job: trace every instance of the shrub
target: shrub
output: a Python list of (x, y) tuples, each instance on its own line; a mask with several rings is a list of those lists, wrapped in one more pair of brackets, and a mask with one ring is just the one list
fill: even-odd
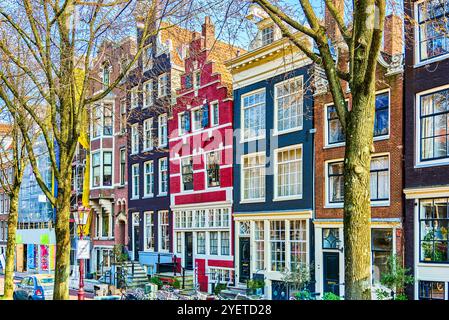
[(325, 292), (323, 295), (322, 300), (341, 300), (341, 297), (337, 295), (332, 292)]

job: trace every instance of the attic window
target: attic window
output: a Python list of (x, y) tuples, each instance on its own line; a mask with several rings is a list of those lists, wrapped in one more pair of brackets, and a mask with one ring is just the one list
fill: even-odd
[(262, 30), (262, 45), (264, 46), (269, 44), (273, 42), (274, 40), (274, 31), (273, 26), (271, 26), (263, 29)]

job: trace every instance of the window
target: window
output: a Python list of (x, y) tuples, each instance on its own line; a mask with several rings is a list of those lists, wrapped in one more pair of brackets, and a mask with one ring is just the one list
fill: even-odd
[(166, 72), (158, 77), (158, 96), (160, 97), (164, 97), (168, 95), (168, 75)]
[(388, 268), (388, 260), (392, 254), (393, 250), (393, 229), (376, 229), (371, 229), (372, 249), (372, 263), (373, 283), (380, 283), (381, 276), (387, 272)]
[(255, 235), (254, 233), (255, 239), (255, 265), (256, 271), (261, 270), (265, 268), (265, 261), (264, 230), (264, 221), (255, 221)]
[(445, 283), (443, 282), (429, 281), (419, 281), (419, 300), (445, 300)]
[(339, 229), (337, 228), (323, 228), (322, 231), (322, 248), (325, 249), (339, 249), (339, 242), (340, 244), (339, 235)]
[(420, 260), (424, 262), (436, 262), (445, 263), (449, 262), (448, 250), (449, 238), (448, 227), (449, 223), (448, 198), (442, 198), (440, 199), (428, 199), (420, 201), (420, 243), (421, 255)]
[(168, 162), (166, 157), (164, 158), (159, 159), (159, 195), (162, 195), (167, 194), (168, 190)]
[(377, 94), (375, 98), (375, 112), (374, 133), (374, 137), (384, 136), (389, 134), (389, 92), (384, 92), (386, 93)]
[(102, 77), (103, 85), (103, 89), (107, 89), (109, 87), (110, 81), (110, 67), (109, 63), (105, 62), (103, 66), (103, 73)]
[(196, 131), (201, 129), (202, 127), (203, 113), (202, 108), (195, 109), (197, 110), (192, 111), (192, 115), (193, 119), (192, 126), (193, 131)]
[(147, 211), (149, 212), (144, 212), (145, 235), (145, 250), (147, 250), (154, 251), (155, 245), (155, 237), (154, 239), (155, 234), (153, 216), (153, 212), (151, 211)]
[(138, 88), (137, 86), (131, 89), (131, 109), (136, 108), (138, 105)]
[(183, 112), (185, 113), (180, 113), (178, 114), (178, 118), (179, 124), (178, 122), (179, 131), (179, 135), (181, 135), (189, 132), (190, 130), (190, 113), (188, 112)]
[(163, 114), (158, 117), (158, 129), (159, 147), (161, 147), (166, 146), (168, 141), (167, 122), (167, 115), (165, 114)]
[(139, 164), (133, 164), (132, 167), (132, 198), (134, 199), (139, 198)]
[(422, 61), (441, 56), (449, 53), (449, 33), (448, 35), (449, 24), (448, 20), (449, 16), (449, 2), (446, 0), (430, 0), (418, 4), (418, 22), (419, 36), (417, 37), (419, 40), (419, 60)]
[(182, 249), (182, 233), (180, 232), (176, 232), (176, 251), (177, 253), (181, 253)]
[(276, 131), (280, 133), (301, 129), (303, 125), (303, 83), (302, 76), (279, 83), (275, 85), (275, 110), (277, 118), (276, 127)]
[(93, 187), (97, 187), (100, 186), (101, 182), (101, 153), (99, 152), (92, 154), (92, 171), (93, 175), (92, 185)]
[(194, 186), (193, 185), (193, 158), (194, 157), (191, 156), (181, 159), (181, 165), (182, 183), (182, 187), (183, 191), (193, 190)]
[(102, 214), (101, 218), (102, 222), (102, 237), (107, 237), (109, 236), (110, 222), (110, 214), (108, 213), (103, 209), (102, 210)]
[(149, 118), (145, 120), (144, 119), (143, 126), (144, 131), (143, 134), (143, 147), (144, 151), (149, 150), (153, 148), (153, 139), (152, 135), (153, 125), (153, 118)]
[(121, 148), (120, 151), (120, 185), (124, 185), (125, 184), (126, 172), (125, 173), (126, 167), (126, 150), (125, 148)]
[(103, 155), (103, 185), (106, 186), (112, 186), (112, 152), (104, 152)]
[(215, 126), (219, 125), (219, 106), (218, 102), (216, 102), (211, 104), (211, 126)]
[(329, 186), (328, 195), (328, 203), (340, 203), (344, 201), (344, 162), (336, 162), (334, 163), (328, 163), (328, 182)]
[(271, 256), (271, 271), (278, 271), (283, 272), (285, 267), (285, 221), (270, 221), (270, 234)]
[(101, 121), (102, 113), (101, 106), (99, 105), (95, 105), (93, 111), (93, 129), (92, 127), (93, 134), (93, 138), (95, 138), (101, 136)]
[(425, 95), (420, 97), (420, 104), (421, 108), (420, 113), (420, 131), (421, 135), (420, 148), (421, 149), (420, 156), (421, 161), (426, 161), (445, 158), (449, 158), (449, 149), (448, 140), (449, 132), (448, 127), (449, 105), (449, 89), (445, 89), (437, 92)]
[(215, 268), (210, 268), (208, 269), (209, 281), (211, 281), (217, 283), (230, 283), (233, 277), (233, 272), (231, 269)]
[(276, 153), (276, 163), (277, 161), (276, 170), (277, 170), (275, 179), (276, 197), (282, 198), (283, 197), (296, 197), (301, 196), (302, 192), (302, 147), (298, 147), (293, 149), (281, 150)]
[(139, 151), (139, 133), (138, 124), (136, 123), (131, 126), (131, 154), (137, 154)]
[(207, 187), (215, 187), (220, 186), (220, 151), (212, 151), (214, 152), (207, 153), (206, 156), (206, 160), (207, 180)]
[(247, 95), (242, 98), (242, 102), (243, 122), (241, 126), (243, 133), (243, 141), (251, 139), (259, 139), (265, 137), (265, 111), (266, 107), (265, 102), (265, 91), (263, 90)]
[(243, 196), (242, 200), (263, 200), (265, 197), (265, 155), (261, 154), (256, 154), (254, 155), (248, 155), (243, 158), (242, 168), (243, 172), (242, 178), (243, 178)]
[(153, 161), (148, 161), (144, 163), (144, 196), (148, 197), (149, 196), (153, 196), (154, 192), (154, 165)]
[(370, 178), (370, 187), (371, 201), (384, 201), (389, 199), (389, 156), (384, 156), (382, 157), (374, 157), (371, 159)]
[(205, 243), (206, 241), (205, 236), (205, 232), (197, 232), (197, 254), (205, 254), (205, 247), (206, 247)]
[(145, 50), (145, 55), (144, 64), (145, 62), (144, 68), (145, 70), (150, 69), (153, 67), (153, 50), (152, 43), (150, 43), (148, 47)]
[(170, 233), (169, 226), (169, 215), (168, 211), (159, 211), (159, 232), (161, 241), (160, 242), (159, 246), (160, 250), (167, 251), (169, 251), (170, 247), (170, 242), (169, 237)]
[(269, 44), (273, 42), (274, 40), (274, 30), (273, 26), (272, 26), (262, 29), (262, 45), (264, 46)]
[(221, 255), (229, 255), (230, 241), (230, 236), (228, 231), (224, 231), (222, 232), (221, 233)]
[(306, 220), (294, 220), (290, 222), (290, 247), (291, 271), (295, 271), (299, 272), (301, 266), (304, 266), (307, 262), (307, 235)]
[(209, 232), (210, 240), (210, 255), (218, 255), (218, 232), (213, 231), (215, 232)]
[(108, 136), (112, 135), (113, 131), (113, 121), (112, 104), (111, 104), (107, 103), (109, 104), (104, 104), (103, 118), (103, 134)]
[(126, 106), (126, 101), (121, 101), (120, 108), (120, 133), (123, 134), (126, 132), (127, 123)]
[(193, 81), (194, 79), (194, 84), (193, 84), (195, 89), (199, 88), (201, 84), (201, 71), (197, 70), (199, 71), (195, 71), (194, 74)]
[(153, 105), (153, 80), (150, 80), (145, 83), (144, 84), (144, 93), (143, 91), (144, 97), (143, 106), (144, 108)]
[(196, 220), (197, 225), (195, 226), (202, 228), (204, 228), (206, 225), (206, 211), (204, 210), (198, 210), (198, 216)]
[(328, 134), (327, 139), (327, 144), (334, 144), (341, 143), (345, 141), (345, 136), (339, 119), (338, 116), (336, 108), (334, 105), (331, 105), (326, 107)]

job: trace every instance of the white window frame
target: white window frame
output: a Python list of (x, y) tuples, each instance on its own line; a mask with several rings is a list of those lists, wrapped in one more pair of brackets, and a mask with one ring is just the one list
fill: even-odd
[[(140, 175), (140, 168), (139, 163), (136, 163), (132, 165), (131, 169), (132, 179), (131, 198), (132, 200), (139, 199), (140, 197), (140, 187), (139, 183)], [(137, 176), (137, 196), (134, 192), (136, 186), (135, 183), (136, 180), (135, 179)], [(134, 169), (135, 168), (137, 168), (137, 175), (135, 174)]]
[[(168, 159), (167, 157), (163, 157), (158, 159), (158, 196), (166, 196), (168, 193), (169, 176), (168, 175), (168, 165), (169, 167)], [(161, 164), (164, 159), (167, 161), (167, 192), (161, 192), (162, 182), (162, 168)]]
[[(154, 103), (154, 98), (153, 94), (154, 88), (154, 83), (152, 79), (151, 79), (143, 83), (143, 107), (141, 108), (146, 108), (152, 106)], [(151, 89), (147, 90), (147, 86), (151, 87), (149, 88)], [(147, 101), (147, 100), (149, 100), (148, 104)]]
[[(169, 252), (170, 250), (170, 232), (169, 211), (167, 210), (161, 210), (159, 211), (158, 212), (158, 251), (161, 252)], [(163, 214), (167, 214), (167, 221), (166, 225), (164, 222), (164, 226), (166, 226), (168, 230), (167, 234), (168, 240), (167, 238), (168, 248), (164, 249), (162, 249), (162, 242), (163, 238), (162, 235), (162, 215), (165, 215)]]
[[(205, 167), (205, 188), (206, 190), (217, 189), (221, 187), (221, 169), (222, 167), (220, 163), (221, 163), (222, 157), (222, 149), (215, 149), (217, 150), (212, 150), (204, 153), (204, 159), (203, 159)], [(219, 170), (219, 182), (218, 186), (213, 186), (209, 187), (208, 182), (208, 173), (207, 169), (208, 163), (208, 155), (212, 153), (216, 153), (218, 154)]]
[[(275, 149), (274, 152), (274, 197), (273, 201), (280, 201), (289, 200), (302, 199), (304, 187), (303, 183), (304, 179), (304, 166), (303, 162), (304, 156), (303, 144), (296, 144), (298, 145), (293, 145), (281, 148)], [(287, 196), (278, 196), (278, 167), (279, 163), (278, 158), (278, 154), (284, 151), (294, 150), (295, 149), (300, 149), (301, 151), (300, 167), (301, 173), (300, 177), (301, 187), (301, 193), (297, 195)], [(292, 162), (294, 161), (289, 160), (288, 163)], [(297, 161), (299, 160), (294, 160)]]
[[(144, 166), (143, 164), (144, 170), (144, 198), (153, 197), (154, 195), (154, 161), (152, 160), (151, 160), (144, 162)], [(151, 191), (153, 192), (148, 193), (146, 189), (147, 185), (147, 179), (149, 179), (152, 175), (152, 181), (151, 186), (152, 184)], [(151, 172), (147, 173), (147, 165), (150, 165), (151, 170), (149, 171)]]
[[(210, 103), (210, 113), (209, 111), (210, 117), (210, 121), (211, 127), (218, 126), (220, 122), (220, 117), (219, 119), (220, 113), (219, 109), (220, 105), (218, 100), (216, 100), (211, 102)], [(217, 110), (217, 118), (218, 122), (216, 123), (214, 123), (215, 114), (214, 105), (218, 106), (217, 107), (216, 112)]]
[(134, 123), (136, 124), (131, 125), (131, 155), (134, 155), (139, 153), (139, 130), (139, 125), (138, 123)]
[(388, 103), (389, 101), (388, 110), (388, 134), (384, 135), (376, 136), (373, 137), (373, 141), (386, 140), (390, 138), (391, 130), (391, 104), (392, 106), (391, 97), (391, 92), (390, 88), (386, 88), (375, 92), (375, 97), (380, 94), (382, 94), (388, 92)]
[[(153, 227), (154, 229), (154, 211), (145, 211), (144, 214), (144, 251), (153, 252), (154, 252), (155, 248), (155, 243), (154, 243), (156, 239), (154, 238), (153, 247), (151, 248), (147, 247), (148, 242), (148, 238), (149, 236), (147, 232), (147, 217), (150, 216), (152, 229)], [(154, 237), (154, 235), (153, 233), (152, 237)]]
[[(167, 96), (169, 91), (168, 88), (169, 81), (168, 78), (168, 73), (164, 73), (158, 76), (158, 97), (163, 97)], [(165, 81), (165, 83), (162, 82)]]
[[(323, 129), (324, 135), (324, 148), (334, 148), (338, 147), (345, 146), (345, 141), (336, 143), (329, 143), (329, 125), (327, 115), (327, 108), (330, 106), (336, 105), (333, 102), (324, 104), (324, 113), (323, 117), (324, 121), (324, 131)], [(349, 99), (345, 99), (345, 102), (349, 104)]]
[[(144, 120), (143, 125), (143, 152), (152, 150), (154, 148), (153, 141), (153, 117), (152, 117)], [(148, 142), (148, 140), (147, 135), (147, 131), (151, 132), (150, 133), (150, 137)], [(147, 148), (146, 145), (149, 144), (149, 145)]]
[[(303, 129), (304, 121), (304, 79), (303, 74), (277, 83), (274, 86), (274, 135), (279, 135), (299, 131)], [(290, 128), (285, 130), (279, 131), (278, 122), (279, 121), (278, 116), (278, 100), (277, 87), (281, 86), (286, 83), (294, 82), (298, 81), (299, 79), (301, 82), (302, 99), (301, 100), (301, 123), (298, 127)], [(293, 95), (290, 92), (289, 96)]]
[[(267, 122), (266, 115), (266, 109), (267, 105), (266, 100), (267, 99), (266, 95), (266, 88), (260, 88), (247, 93), (241, 96), (240, 102), (241, 108), (241, 118), (240, 122), (241, 128), (240, 141), (241, 143), (253, 141), (258, 140), (265, 139), (266, 135), (266, 120)], [(244, 104), (244, 98), (248, 97), (249, 96), (257, 94), (263, 92), (265, 93), (265, 102), (264, 100), (265, 107), (261, 109), (265, 112), (264, 120), (265, 124), (264, 123), (265, 127), (261, 134), (258, 136), (253, 137), (245, 138), (245, 129), (244, 122), (245, 124), (244, 111), (245, 111)]]
[[(158, 116), (158, 146), (161, 147), (166, 147), (168, 143), (168, 118), (166, 113), (165, 113)], [(162, 138), (162, 123), (161, 119), (162, 119), (165, 118), (166, 135), (165, 142), (166, 143), (163, 143)]]
[[(202, 106), (197, 106), (199, 107), (192, 108), (190, 112), (191, 112), (191, 122), (192, 132), (196, 132), (202, 130), (203, 128), (201, 123), (202, 119)], [(201, 120), (200, 121), (198, 129), (195, 125), (195, 112), (196, 112), (199, 111), (201, 116)]]
[(416, 93), (415, 102), (415, 163), (414, 168), (420, 168), (437, 166), (448, 165), (449, 163), (449, 156), (445, 158), (434, 160), (425, 161), (421, 161), (421, 130), (420, 126), (421, 124), (420, 120), (421, 108), (421, 97), (425, 95), (434, 93), (443, 90), (449, 89), (449, 85), (443, 85), (445, 86), (436, 87), (422, 92)]
[[(119, 182), (120, 186), (124, 186), (126, 183), (126, 178), (127, 180), (126, 173), (126, 147), (125, 149), (124, 147), (119, 149), (119, 176), (120, 180)], [(122, 152), (124, 153), (124, 157), (125, 161), (124, 164), (123, 173), (122, 170)], [(122, 176), (124, 177), (123, 182), (122, 180)]]
[[(180, 162), (179, 166), (180, 170), (180, 177), (181, 181), (180, 182), (181, 192), (189, 193), (193, 193), (194, 191), (194, 175), (193, 164), (193, 160), (194, 156), (193, 155), (189, 155), (181, 158), (179, 158)], [(192, 184), (193, 188), (188, 190), (187, 191), (184, 187), (183, 176), (183, 161), (190, 158), (192, 158)]]
[[(249, 203), (264, 202), (266, 197), (266, 191), (267, 191), (266, 186), (266, 153), (264, 152), (254, 152), (256, 153), (252, 153), (246, 154), (241, 156), (240, 175), (240, 203)], [(243, 165), (244, 163), (244, 158), (258, 156), (262, 154), (265, 158), (265, 162), (263, 165), (263, 167), (265, 171), (264, 178), (264, 182), (263, 184), (265, 189), (264, 193), (265, 195), (263, 198), (251, 199), (245, 199), (244, 196), (244, 171), (245, 169)]]
[(134, 86), (136, 87), (131, 88), (130, 95), (130, 108), (133, 109), (137, 108), (138, 106), (138, 86)]
[(182, 117), (185, 116), (186, 112), (187, 113), (189, 112), (187, 111), (183, 112), (179, 112), (178, 115), (178, 136), (183, 136), (181, 135), (186, 134), (189, 132), (187, 131), (183, 132), (182, 128), (182, 124), (184, 120), (183, 119)]

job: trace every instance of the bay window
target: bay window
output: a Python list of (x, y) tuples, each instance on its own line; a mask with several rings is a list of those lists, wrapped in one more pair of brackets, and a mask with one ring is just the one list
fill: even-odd
[(144, 163), (144, 196), (149, 197), (149, 196), (153, 196), (154, 192), (154, 163), (152, 160)]
[(132, 165), (132, 199), (138, 199), (139, 197), (139, 165), (138, 163)]
[(92, 178), (93, 176), (92, 185), (93, 187), (97, 187), (101, 185), (101, 153), (99, 152), (92, 154)]
[(429, 0), (418, 4), (418, 30), (419, 34), (417, 35), (419, 51), (419, 61), (424, 61), (444, 55), (449, 53), (449, 36), (447, 31), (449, 28), (449, 0)]
[(144, 223), (145, 227), (144, 240), (145, 250), (147, 250), (154, 251), (155, 247), (155, 232), (154, 228), (153, 211), (147, 211), (149, 212), (144, 212)]
[(302, 147), (298, 147), (294, 148), (284, 149), (276, 151), (276, 166), (275, 189), (275, 198), (279, 198), (300, 197), (302, 194)]
[(431, 262), (448, 263), (449, 261), (448, 247), (449, 241), (449, 234), (448, 230), (449, 222), (448, 198), (439, 198), (435, 199), (426, 199), (420, 201), (419, 219), (420, 225), (420, 260), (423, 262)]
[(220, 151), (215, 151), (208, 153), (206, 156), (206, 161), (207, 181), (207, 187), (215, 187), (220, 186)]
[(285, 221), (270, 221), (270, 236), (271, 258), (271, 271), (278, 271), (283, 272), (285, 268), (286, 241), (285, 234)]
[(101, 122), (102, 114), (101, 105), (95, 105), (93, 111), (93, 121), (92, 126), (93, 138), (95, 138), (101, 136)]
[(103, 152), (103, 186), (112, 186), (112, 152)]
[(193, 185), (193, 158), (194, 157), (191, 156), (184, 158), (181, 161), (181, 165), (182, 185), (182, 190), (185, 191), (193, 190), (194, 186)]
[(449, 89), (445, 89), (437, 92), (420, 96), (420, 143), (420, 157), (421, 161), (426, 161), (447, 158), (449, 158), (449, 149), (448, 140), (449, 132), (448, 127), (449, 105)]
[(263, 90), (245, 95), (242, 99), (242, 122), (241, 126), (242, 130), (242, 141), (253, 139), (259, 139), (265, 137), (265, 133), (266, 123), (265, 124), (266, 97), (265, 90)]
[(243, 189), (242, 196), (242, 200), (263, 200), (265, 197), (265, 154), (251, 154), (243, 157), (242, 166), (242, 183)]
[(112, 104), (108, 103), (103, 104), (103, 135), (109, 136), (113, 134), (113, 113), (112, 108), (113, 108)]
[(276, 120), (275, 128), (278, 133), (288, 132), (290, 131), (302, 129), (303, 123), (303, 77), (297, 77), (282, 82), (275, 85), (275, 104)]

